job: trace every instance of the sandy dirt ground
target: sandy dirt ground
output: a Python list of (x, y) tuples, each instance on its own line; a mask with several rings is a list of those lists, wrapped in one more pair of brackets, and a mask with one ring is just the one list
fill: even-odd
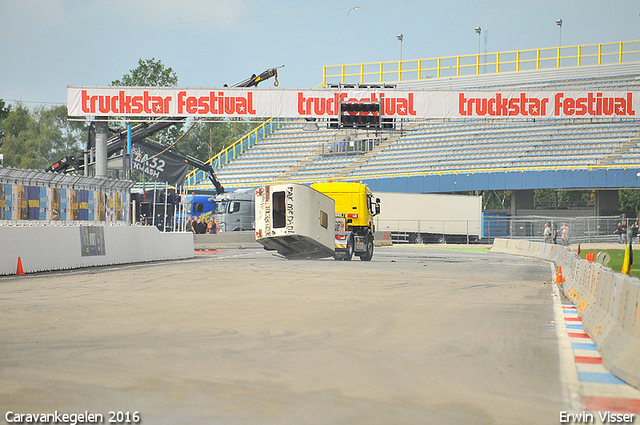
[(553, 321), (552, 272), (548, 263), (517, 257), (479, 252), (461, 252), (405, 247), (378, 247), (372, 261), (286, 261), (260, 249), (232, 249), (197, 255), (196, 259), (0, 278), (0, 423), (6, 423), (7, 413), (91, 413), (103, 415), (107, 424), (110, 412), (138, 412), (143, 424), (529, 424), (556, 423), (565, 401), (559, 375), (558, 345)]

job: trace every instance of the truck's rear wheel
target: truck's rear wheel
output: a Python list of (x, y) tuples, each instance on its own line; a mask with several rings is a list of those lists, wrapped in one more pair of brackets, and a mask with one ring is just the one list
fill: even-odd
[(374, 247), (373, 240), (373, 238), (369, 236), (366, 241), (366, 252), (361, 255), (360, 258), (363, 261), (369, 261), (372, 259)]

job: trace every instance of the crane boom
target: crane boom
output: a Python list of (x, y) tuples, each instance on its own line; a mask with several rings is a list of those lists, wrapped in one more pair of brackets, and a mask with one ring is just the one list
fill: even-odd
[[(131, 129), (131, 138), (132, 144), (151, 146), (145, 139), (158, 132), (166, 129), (175, 123), (185, 121), (186, 117), (162, 117), (153, 121), (140, 123)], [(212, 166), (195, 158), (178, 152), (174, 149), (170, 149), (171, 154), (179, 157), (187, 164), (203, 171), (214, 185), (218, 194), (224, 193), (224, 188), (217, 178)], [(82, 169), (86, 166), (83, 155), (68, 155), (56, 162), (45, 170), (49, 172), (70, 172)], [(283, 66), (268, 69), (258, 75), (254, 74), (250, 77), (234, 85), (233, 87), (253, 87), (270, 78), (275, 77), (274, 85), (278, 86), (277, 70)], [(118, 132), (107, 140), (107, 158), (115, 155), (124, 149), (127, 139), (127, 130)], [(95, 129), (90, 125), (87, 146), (87, 152), (93, 147), (95, 140)]]

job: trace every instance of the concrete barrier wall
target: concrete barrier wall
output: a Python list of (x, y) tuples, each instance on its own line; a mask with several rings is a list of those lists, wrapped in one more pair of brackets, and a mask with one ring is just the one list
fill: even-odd
[(231, 248), (262, 248), (262, 245), (255, 241), (255, 231), (244, 231), (226, 232), (215, 234), (193, 234), (193, 244), (195, 249), (208, 249)]
[(150, 226), (97, 226), (93, 227), (77, 226), (0, 226), (0, 275), (16, 274), (19, 257), (25, 273), (69, 269), (75, 268), (162, 260), (192, 258), (194, 254), (193, 235), (188, 233), (160, 233), (157, 228)]
[(611, 270), (597, 263), (591, 263), (581, 258), (566, 247), (541, 243), (518, 240), (496, 239), (490, 252), (520, 255), (551, 261), (562, 267), (562, 273), (565, 281), (562, 287), (563, 292), (577, 307), (578, 313), (582, 318), (583, 327), (593, 340), (603, 359), (603, 363), (613, 374), (630, 384), (640, 388), (640, 325), (638, 314), (640, 303), (640, 280)]

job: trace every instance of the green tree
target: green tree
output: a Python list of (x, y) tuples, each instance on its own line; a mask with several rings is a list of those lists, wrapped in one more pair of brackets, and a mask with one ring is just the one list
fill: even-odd
[(223, 120), (222, 119), (212, 122), (197, 122), (194, 126), (183, 138), (176, 147), (180, 151), (190, 155), (203, 161), (207, 160), (255, 128), (256, 123), (243, 121)]
[(4, 155), (4, 165), (8, 167), (39, 169), (46, 168), (59, 159), (70, 154), (76, 154), (81, 148), (81, 142), (84, 131), (84, 123), (72, 122), (67, 121), (67, 106), (41, 107), (31, 111), (20, 103), (16, 108), (10, 111), (0, 123), (0, 130), (5, 134), (0, 145), (0, 150)]
[(479, 191), (470, 191), (456, 192), (461, 195), (482, 196), (482, 210), (492, 210), (511, 209), (511, 191), (497, 190), (481, 190)]
[(556, 191), (553, 189), (536, 189), (534, 192), (534, 208), (550, 209), (554, 209), (556, 204)]
[(47, 108), (39, 108), (35, 110), (35, 118), (43, 128), (49, 128), (54, 129), (56, 136), (52, 141), (53, 153), (55, 157), (54, 160), (60, 159), (61, 157), (72, 154), (76, 154), (84, 149), (87, 132), (87, 124), (82, 121), (68, 121), (68, 110), (66, 105)]
[[(139, 59), (137, 67), (131, 70), (120, 79), (112, 81), (111, 86), (128, 86), (151, 87), (173, 87), (177, 85), (178, 81), (177, 73), (170, 67), (166, 67), (161, 60), (157, 60), (153, 59)], [(165, 145), (171, 144), (177, 140), (183, 132), (183, 123), (177, 123), (165, 130), (154, 135), (153, 139), (159, 143)], [(111, 126), (123, 130), (122, 118), (111, 121)], [(130, 121), (152, 120), (152, 118), (131, 117)]]
[(176, 73), (171, 67), (167, 67), (159, 60), (151, 59), (139, 59), (137, 68), (130, 70), (130, 74), (125, 74), (121, 79), (112, 81), (111, 86), (141, 86), (164, 87), (173, 87), (177, 85), (178, 81), (178, 77)]
[(619, 209), (620, 211), (635, 212), (637, 217), (640, 210), (640, 190), (636, 189), (624, 189), (619, 191), (619, 199), (618, 197)]
[(0, 147), (1, 147), (4, 134), (2, 128), (2, 123), (8, 116), (11, 110), (11, 109), (10, 105), (6, 107), (4, 100), (0, 98)]
[(482, 201), (483, 209), (487, 210), (498, 209), (511, 209), (511, 191), (497, 190), (487, 190), (482, 192), (483, 201)]
[[(204, 161), (210, 158), (248, 132), (255, 127), (254, 123), (243, 121), (224, 119), (220, 119), (212, 122), (197, 122), (191, 130), (183, 137), (175, 147), (176, 150)], [(120, 79), (112, 81), (112, 86), (151, 86), (172, 87), (177, 85), (178, 77), (176, 73), (171, 67), (167, 67), (159, 60), (153, 59), (139, 59), (137, 68), (131, 70)], [(181, 123), (175, 125), (164, 131), (152, 136), (151, 139), (165, 146), (173, 144), (183, 135), (187, 128)]]
[(569, 190), (557, 191), (554, 189), (536, 189), (534, 192), (534, 208), (545, 209), (552, 209), (556, 208), (563, 209), (575, 207), (582, 207), (595, 205), (595, 195), (589, 190)]
[[(204, 161), (210, 158), (243, 136), (255, 127), (255, 123), (230, 119), (219, 119), (212, 122), (197, 122), (188, 132), (184, 134), (187, 129), (184, 124), (178, 123), (166, 130), (153, 135), (151, 139), (165, 146), (171, 145), (179, 139), (181, 140), (174, 146), (176, 150)], [(171, 67), (167, 67), (159, 60), (153, 59), (139, 59), (137, 68), (131, 70), (120, 79), (112, 81), (112, 86), (150, 86), (173, 87), (178, 84), (178, 77), (176, 73)]]

